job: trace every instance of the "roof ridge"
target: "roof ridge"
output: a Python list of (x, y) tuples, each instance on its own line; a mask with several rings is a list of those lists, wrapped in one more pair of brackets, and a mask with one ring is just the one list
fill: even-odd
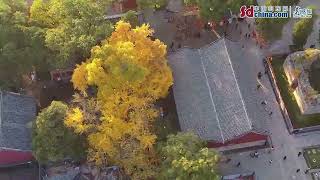
[(245, 113), (246, 118), (248, 123), (250, 125), (251, 131), (252, 129), (252, 122), (249, 118), (247, 111), (246, 105), (243, 99), (242, 94), (240, 90), (240, 89), (237, 78), (235, 74), (232, 62), (230, 58), (229, 52), (226, 44), (226, 41), (223, 41), (225, 49), (227, 53), (228, 58), (227, 56), (227, 58), (230, 64), (232, 72), (232, 74), (235, 80), (237, 89), (242, 103)]
[(215, 104), (213, 98), (211, 89), (208, 79), (207, 75), (203, 62), (202, 57), (200, 51), (202, 49), (198, 49), (198, 51), (200, 59), (202, 69), (205, 76), (206, 82), (207, 87), (209, 91), (209, 95), (211, 100), (211, 105), (212, 103), (215, 112), (218, 125), (218, 126), (222, 140), (223, 144), (225, 142), (224, 135), (223, 137), (222, 129), (220, 123), (220, 122), (217, 111), (216, 110)]
[(195, 48), (187, 46), (185, 46), (176, 50), (172, 52), (167, 53), (167, 56), (171, 56), (175, 54), (184, 50), (188, 50), (197, 51), (211, 46), (215, 44), (221, 40), (222, 40), (226, 39), (223, 37), (221, 37), (213, 41), (208, 44), (206, 44), (203, 46), (199, 48)]

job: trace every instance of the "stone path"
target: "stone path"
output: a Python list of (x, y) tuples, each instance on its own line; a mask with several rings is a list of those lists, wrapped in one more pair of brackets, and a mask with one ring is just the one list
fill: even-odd
[[(305, 169), (308, 169), (303, 156), (298, 157), (297, 154), (305, 147), (320, 144), (320, 132), (315, 132), (298, 135), (290, 135), (288, 132), (270, 83), (265, 74), (261, 80), (264, 87), (260, 98), (267, 100), (268, 110), (273, 112), (272, 117), (262, 122), (266, 131), (269, 131), (274, 149), (269, 153), (270, 149), (265, 149), (259, 150), (260, 155), (259, 158), (250, 158), (250, 152), (237, 153), (226, 155), (232, 159), (227, 165), (226, 163), (222, 164), (220, 168), (223, 175), (233, 174), (237, 173), (254, 172), (259, 180), (307, 180), (312, 178), (309, 174), (304, 174)], [(264, 67), (261, 60), (268, 51), (264, 49), (260, 49), (253, 40), (246, 40), (243, 36), (248, 30), (246, 24), (240, 24), (240, 28), (242, 29), (242, 38), (240, 35), (239, 31), (235, 29), (235, 26), (230, 26), (227, 32), (229, 38), (240, 41), (247, 52), (257, 53), (256, 59), (252, 59), (244, 58), (240, 66), (246, 66), (248, 73), (255, 74), (260, 71), (264, 71)], [(168, 23), (163, 17), (164, 15), (162, 11), (154, 13), (150, 11), (146, 13), (146, 19), (155, 30), (155, 35), (168, 45), (172, 42), (176, 32), (175, 26)], [(288, 51), (287, 47), (291, 42), (291, 27), (293, 22), (290, 22), (285, 26), (282, 39), (274, 43), (270, 46), (273, 51), (279, 50)], [(257, 112), (257, 117), (262, 116), (266, 116), (264, 110), (260, 108), (261, 112)], [(309, 0), (307, 2), (312, 2), (320, 5), (320, 1), (316, 0)], [(315, 40), (316, 33), (308, 42), (307, 44), (313, 43), (312, 40)], [(241, 162), (241, 167), (236, 167), (237, 162)], [(284, 156), (288, 156), (286, 160), (282, 160)], [(296, 173), (296, 169), (300, 169), (300, 172)], [(272, 159), (272, 163), (268, 162)]]
[[(290, 179), (304, 180), (311, 179), (311, 175), (303, 173), (307, 168), (304, 158), (302, 156), (298, 157), (297, 154), (305, 147), (320, 144), (320, 132), (316, 132), (299, 135), (290, 135), (287, 129), (270, 83), (268, 78), (264, 75), (261, 80), (264, 87), (261, 97), (267, 100), (267, 108), (273, 112), (272, 117), (263, 123), (271, 138), (274, 149), (269, 153), (270, 149), (263, 149), (258, 151), (260, 154), (259, 158), (251, 158), (249, 154), (255, 151), (239, 153), (237, 153), (226, 155), (233, 160), (227, 164), (221, 164), (221, 170), (224, 175), (230, 174), (250, 172), (255, 172), (259, 180), (292, 180)], [(231, 30), (228, 31), (229, 37), (233, 39), (238, 40), (242, 43), (247, 53), (255, 52), (259, 54), (256, 59), (249, 59), (247, 58), (241, 59), (241, 65), (247, 67), (247, 73), (251, 72), (256, 73), (264, 69), (262, 61), (263, 55), (265, 51), (256, 46), (255, 41), (245, 39), (242, 34), (240, 38), (239, 30), (235, 30), (234, 26), (230, 26)], [(243, 33), (244, 34), (248, 32), (247, 24), (243, 23), (240, 23), (239, 28), (241, 28)], [(237, 162), (241, 162), (241, 167), (236, 167)], [(264, 110), (262, 110), (257, 114), (265, 114)], [(288, 156), (286, 160), (282, 160), (284, 156)], [(300, 172), (296, 173), (296, 169), (300, 169)], [(272, 159), (272, 163), (268, 162)], [(256, 96), (253, 93), (252, 96)]]
[[(154, 30), (154, 36), (164, 42), (168, 46), (168, 50), (173, 41), (175, 45), (174, 48), (175, 50), (180, 43), (181, 47), (185, 46), (193, 48), (198, 48), (210, 43), (217, 39), (213, 32), (208, 32), (204, 30), (201, 31), (201, 38), (193, 37), (187, 37), (181, 40), (177, 40), (176, 37), (178, 31), (177, 24), (178, 19), (183, 20), (184, 18), (177, 12), (183, 9), (182, 5), (182, 0), (169, 0), (166, 10), (154, 11), (150, 9), (143, 12), (145, 20)], [(174, 17), (174, 21), (169, 23), (168, 21), (168, 17)], [(194, 27), (189, 27), (192, 28)]]

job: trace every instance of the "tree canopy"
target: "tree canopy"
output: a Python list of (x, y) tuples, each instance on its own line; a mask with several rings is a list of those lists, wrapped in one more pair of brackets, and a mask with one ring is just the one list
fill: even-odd
[(132, 27), (136, 27), (139, 23), (138, 18), (135, 11), (130, 10), (120, 19), (123, 21), (128, 22), (130, 23)]
[(225, 15), (229, 13), (230, 9), (231, 10), (233, 14), (238, 14), (241, 6), (246, 5), (255, 5), (255, 1), (253, 0), (184, 0), (185, 5), (197, 5), (199, 8), (201, 17), (208, 21), (212, 21), (220, 22)]
[(71, 62), (75, 62), (84, 59), (90, 55), (90, 49), (97, 44), (104, 38), (111, 33), (112, 29), (111, 23), (104, 19), (105, 12), (110, 1), (88, 0), (34, 0), (34, 1), (30, 9), (30, 19), (33, 24), (44, 29), (45, 31), (45, 45), (58, 55), (54, 64), (58, 66), (63, 66)]
[(51, 161), (59, 161), (65, 158), (72, 158), (76, 160), (85, 156), (85, 141), (77, 135), (72, 131), (64, 126), (64, 119), (68, 110), (67, 105), (57, 101), (53, 101), (50, 106), (42, 110), (42, 112), (38, 115), (34, 124), (33, 125), (33, 132), (32, 145), (33, 153), (36, 158), (39, 162), (44, 163)]
[[(256, 28), (259, 33), (264, 39), (271, 40), (275, 40), (281, 37), (282, 36), (282, 32), (283, 26), (290, 20), (287, 18), (259, 18), (255, 20), (257, 24)], [(277, 0), (270, 0), (266, 1), (266, 6), (280, 6), (285, 4), (281, 1)], [(274, 29), (279, 29), (276, 31), (274, 31)]]
[(162, 8), (166, 6), (168, 2), (168, 0), (137, 0), (138, 7), (141, 9), (151, 8), (153, 9), (157, 9)]
[[(289, 20), (289, 18), (259, 18), (255, 20), (257, 24), (257, 26), (256, 27), (261, 36), (267, 40), (274, 40), (279, 39), (282, 35), (282, 31), (283, 27)], [(267, 0), (265, 4), (267, 5), (265, 6), (289, 6), (294, 5), (299, 3), (299, 0)], [(273, 31), (276, 29), (277, 29), (277, 31)]]
[(176, 135), (169, 135), (166, 143), (160, 147), (160, 151), (162, 156), (161, 173), (159, 179), (192, 179), (190, 180), (207, 179), (216, 180), (220, 179), (216, 169), (216, 165), (218, 161), (218, 157), (217, 153), (212, 150), (206, 149), (206, 143), (197, 136), (192, 133), (179, 133)]
[[(184, 0), (185, 5), (197, 5), (200, 9), (200, 15), (205, 19), (209, 21), (213, 20), (214, 21), (219, 22), (225, 15), (229, 13), (230, 9), (231, 10), (233, 14), (238, 14), (241, 6), (246, 5), (246, 6), (253, 5), (257, 5), (257, 1), (255, 0)], [(268, 0), (266, 4), (270, 3), (274, 4), (285, 5), (292, 5), (296, 4), (300, 1), (298, 0)]]
[(101, 46), (96, 46), (92, 48), (90, 58), (75, 69), (72, 79), (75, 88), (81, 91), (83, 95), (87, 93), (88, 88), (94, 87), (97, 93), (95, 98), (99, 107), (99, 118), (86, 118), (86, 112), (83, 108), (77, 107), (73, 108), (68, 114), (65, 123), (68, 127), (72, 127), (77, 133), (84, 134), (88, 137), (89, 145), (89, 160), (95, 161), (98, 165), (105, 163), (119, 165), (125, 168), (127, 174), (134, 179), (145, 179), (154, 175), (156, 159), (153, 146), (155, 142), (156, 137), (153, 131), (153, 120), (159, 114), (153, 104), (156, 100), (167, 95), (169, 87), (172, 85), (172, 75), (166, 59), (166, 47), (162, 42), (157, 39), (154, 41), (149, 38), (152, 34), (152, 31), (147, 24), (132, 29), (130, 24), (119, 20), (111, 36), (102, 42)]
[(35, 28), (30, 26), (28, 22), (28, 10), (26, 6), (26, 2), (23, 0), (9, 1), (11, 0), (1, 0), (0, 3), (0, 70), (0, 87), (6, 89), (8, 88), (19, 87), (22, 75), (32, 70), (33, 66), (35, 66), (35, 68), (42, 67), (46, 62), (50, 60), (50, 56), (47, 50), (44, 45), (44, 40), (41, 33)]
[(311, 17), (313, 18), (305, 18), (300, 20), (294, 24), (293, 29), (292, 35), (293, 39), (293, 43), (298, 49), (302, 49), (306, 43), (309, 36), (312, 32), (313, 30), (313, 26), (315, 19), (315, 17)]

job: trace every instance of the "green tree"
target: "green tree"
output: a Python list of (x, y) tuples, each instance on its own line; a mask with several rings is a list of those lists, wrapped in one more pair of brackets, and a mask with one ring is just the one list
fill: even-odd
[(266, 5), (270, 5), (277, 6), (277, 5), (280, 6), (289, 6), (298, 4), (300, 1), (301, 0), (267, 0), (266, 3)]
[[(89, 145), (88, 156), (88, 160), (93, 161), (99, 166), (110, 165), (115, 165), (123, 167), (126, 173), (133, 179), (147, 179), (154, 176), (158, 159), (155, 155), (154, 145), (156, 141), (156, 136), (154, 132), (153, 123), (158, 114), (157, 110), (153, 104), (159, 99), (167, 96), (169, 87), (173, 84), (172, 73), (166, 59), (166, 46), (157, 39), (155, 40), (149, 39), (153, 32), (146, 24), (132, 29), (130, 24), (119, 20), (111, 36), (104, 41), (100, 46), (96, 46), (92, 49), (91, 58), (84, 63), (77, 65), (72, 77), (72, 81), (75, 88), (86, 94), (92, 90), (96, 92), (96, 98), (91, 100), (90, 106), (95, 108), (83, 108), (83, 105), (77, 106), (70, 110), (64, 124), (73, 129), (76, 133), (83, 134), (87, 137)], [(88, 115), (88, 109), (95, 109), (100, 111), (96, 114)]]
[(158, 9), (162, 8), (166, 6), (168, 2), (167, 0), (137, 0), (138, 7), (141, 9), (151, 8), (154, 9)]
[(184, 0), (185, 5), (197, 5), (200, 9), (200, 14), (205, 20), (212, 21), (212, 20), (217, 22), (221, 21), (221, 20), (230, 10), (235, 14), (239, 13), (240, 7), (244, 5), (255, 5), (255, 1), (253, 0)]
[[(256, 18), (257, 27), (256, 25), (257, 30), (262, 37), (267, 40), (274, 40), (279, 39), (282, 35), (282, 31), (283, 27), (289, 20), (289, 18), (258, 18), (257, 20)], [(266, 6), (288, 6), (295, 5), (299, 3), (299, 0), (269, 0), (265, 2)], [(274, 30), (277, 29), (277, 31)]]
[(32, 23), (45, 29), (45, 40), (46, 46), (50, 48), (52, 51), (57, 53), (57, 59), (55, 63), (58, 67), (67, 65), (86, 58), (90, 55), (90, 49), (98, 43), (112, 32), (112, 24), (108, 21), (104, 19), (105, 12), (110, 1), (88, 0), (35, 0), (30, 9), (30, 18)]
[(188, 6), (192, 5), (190, 6), (194, 5), (197, 5), (197, 0), (183, 0), (183, 3)]
[[(256, 27), (257, 30), (262, 37), (267, 40), (274, 40), (278, 39), (282, 36), (282, 32), (283, 26), (290, 20), (287, 18), (260, 18), (256, 19), (257, 26)], [(288, 1), (273, 0), (269, 0), (266, 2), (266, 6), (278, 6), (287, 5)], [(277, 31), (274, 30), (277, 29)]]
[(35, 66), (37, 70), (49, 61), (50, 57), (48, 50), (44, 45), (44, 39), (40, 31), (36, 30), (34, 27), (30, 27), (27, 20), (28, 18), (28, 11), (26, 5), (25, 0), (18, 0), (14, 1), (8, 0), (0, 0), (0, 70), (0, 87), (5, 89), (10, 88), (19, 88), (22, 75), (26, 73), (31, 71), (33, 66)]
[(200, 9), (200, 16), (209, 21), (210, 20), (212, 20), (218, 22), (222, 19), (224, 15), (227, 11), (227, 4), (225, 0), (213, 0), (215, 1), (207, 0), (198, 0), (197, 3)]
[(39, 162), (44, 163), (51, 161), (57, 161), (62, 160), (65, 158), (72, 158), (78, 160), (83, 157), (85, 157), (85, 141), (81, 137), (74, 134), (72, 130), (69, 129), (64, 126), (64, 119), (68, 110), (67, 105), (61, 102), (53, 101), (50, 106), (43, 110), (37, 117), (35, 122), (33, 126), (33, 132), (32, 145), (33, 153), (36, 158)]
[(280, 1), (281, 5), (286, 5), (291, 6), (292, 5), (296, 5), (301, 1), (299, 0), (282, 0)]
[(253, 5), (257, 5), (256, 1), (254, 0), (229, 0), (228, 3), (228, 8), (230, 8), (230, 9), (234, 14), (238, 14), (240, 10), (240, 7), (244, 5), (248, 6)]
[(197, 0), (184, 0), (184, 2), (183, 0), (184, 4), (188, 6), (189, 5), (197, 5)]
[(139, 25), (138, 17), (137, 16), (135, 11), (129, 10), (131, 11), (129, 11), (125, 14), (126, 15), (122, 17), (121, 20), (126, 21), (124, 22), (129, 22), (133, 28), (134, 27), (135, 27)]
[(312, 18), (305, 18), (300, 20), (294, 24), (292, 35), (293, 39), (293, 44), (295, 44), (298, 49), (302, 49), (303, 47), (306, 43), (309, 36), (312, 32), (313, 30), (313, 26), (315, 19), (314, 15)]
[(161, 175), (160, 173), (159, 179), (188, 179), (192, 180), (205, 179), (217, 180), (221, 178), (220, 177), (216, 169), (216, 165), (218, 161), (218, 156), (216, 152), (205, 147), (206, 146), (205, 142), (199, 139), (199, 137), (191, 133), (179, 133), (176, 135), (169, 135), (166, 143), (160, 146), (160, 153), (162, 156)]
[[(263, 18), (260, 18), (256, 19), (257, 26), (256, 27), (257, 30), (262, 37), (267, 40), (274, 40), (279, 39), (282, 35), (282, 31), (283, 27), (288, 21), (288, 19), (281, 19)], [(277, 31), (274, 30), (277, 29)]]

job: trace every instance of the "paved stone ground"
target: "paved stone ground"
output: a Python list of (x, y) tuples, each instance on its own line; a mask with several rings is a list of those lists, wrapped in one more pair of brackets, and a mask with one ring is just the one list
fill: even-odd
[[(263, 86), (263, 90), (259, 96), (259, 98), (255, 97), (258, 94), (252, 94), (252, 101), (268, 100), (266, 109), (273, 112), (272, 116), (266, 118), (267, 114), (265, 109), (261, 108), (260, 112), (255, 112), (259, 115), (255, 117), (264, 116), (266, 120), (261, 123), (265, 126), (261, 131), (267, 131), (271, 138), (274, 150), (266, 149), (257, 150), (260, 154), (259, 158), (251, 158), (249, 154), (255, 151), (229, 154), (225, 156), (232, 159), (231, 162), (221, 164), (220, 168), (223, 175), (250, 172), (255, 172), (258, 179), (261, 180), (306, 180), (311, 179), (311, 175), (303, 173), (307, 168), (304, 158), (302, 156), (298, 157), (297, 154), (305, 147), (320, 144), (320, 132), (315, 132), (296, 135), (290, 135), (288, 132), (270, 83), (266, 75), (264, 75), (261, 80)], [(246, 67), (248, 73), (253, 75), (260, 71), (264, 72), (264, 67), (261, 60), (268, 51), (268, 50), (259, 48), (254, 41), (245, 39), (243, 35), (248, 32), (247, 24), (241, 23), (236, 30), (235, 25), (230, 25), (227, 30), (228, 38), (239, 41), (242, 43), (247, 52), (255, 54), (256, 59), (243, 58), (239, 65), (242, 67)], [(176, 33), (174, 25), (168, 24), (161, 13), (157, 12), (155, 13), (149, 12), (146, 17), (147, 20), (155, 30), (155, 35), (167, 44), (170, 44)], [(284, 35), (282, 40), (271, 45), (274, 50), (286, 50), (286, 46), (291, 43), (291, 28), (292, 24), (288, 23), (284, 29)], [(315, 4), (320, 4), (318, 0), (307, 0)], [(247, 87), (252, 89), (253, 82), (248, 82)], [(242, 28), (242, 37), (240, 36), (239, 29)], [(237, 162), (241, 162), (240, 167), (236, 167)], [(284, 156), (288, 156), (286, 160), (282, 160)], [(297, 168), (301, 170), (299, 173), (296, 173)], [(239, 85), (243, 87), (247, 85)], [(261, 104), (257, 103), (257, 107)], [(268, 162), (272, 159), (272, 163)], [(244, 87), (240, 90), (243, 91)], [(314, 36), (312, 39), (315, 40)]]
[[(303, 147), (320, 144), (320, 132), (316, 132), (297, 135), (291, 135), (289, 134), (282, 116), (269, 80), (265, 74), (261, 80), (263, 87), (263, 92), (257, 97), (253, 97), (257, 95), (252, 93), (252, 100), (264, 99), (267, 100), (267, 110), (273, 112), (272, 116), (268, 118), (267, 122), (264, 122), (265, 130), (269, 132), (274, 148), (269, 154), (270, 149), (257, 150), (260, 154), (259, 158), (251, 158), (249, 154), (255, 151), (239, 153), (237, 153), (226, 155), (233, 160), (227, 164), (221, 164), (221, 170), (223, 174), (229, 174), (250, 172), (254, 171), (256, 174), (259, 180), (292, 180), (290, 179), (304, 180), (311, 179), (311, 175), (303, 173), (307, 168), (304, 158), (302, 156), (298, 157), (297, 155), (300, 150), (301, 152)], [(240, 38), (239, 28), (241, 28), (244, 35), (248, 31), (247, 24), (241, 22), (237, 31), (234, 25), (229, 26), (228, 33), (228, 37), (241, 42), (247, 53), (256, 53), (256, 59), (246, 58), (241, 59), (241, 66), (246, 68), (247, 71), (241, 71), (244, 73), (248, 73), (255, 74), (260, 71), (265, 71), (261, 60), (265, 50), (257, 47), (255, 41), (245, 39), (242, 34)], [(266, 112), (262, 109), (258, 114), (265, 117)], [(237, 162), (241, 162), (241, 167), (236, 167)], [(249, 88), (252, 86), (252, 82), (246, 86)], [(286, 160), (282, 160), (284, 156), (288, 156)], [(301, 170), (299, 173), (296, 173), (297, 168)], [(269, 160), (273, 160), (270, 165)]]
[[(181, 47), (187, 46), (185, 47), (197, 48), (201, 47), (212, 42), (218, 38), (212, 32), (208, 32), (204, 30), (201, 31), (201, 38), (193, 37), (187, 37), (184, 39), (177, 40), (177, 37), (176, 39), (178, 29), (177, 28), (177, 21), (178, 17), (181, 18), (181, 16), (177, 13), (170, 13), (165, 10), (154, 11), (150, 10), (145, 10), (144, 13), (145, 21), (150, 24), (151, 28), (155, 29), (154, 30), (154, 36), (162, 41), (168, 46), (168, 51), (172, 42), (174, 42), (174, 49), (177, 49), (178, 43), (179, 45), (180, 43)], [(175, 5), (180, 6), (181, 4), (176, 2), (170, 3), (171, 1), (169, 2), (170, 8), (171, 10), (175, 8), (174, 7), (170, 7)], [(165, 18), (170, 16), (172, 17), (176, 17), (175, 18), (174, 22), (168, 23), (168, 20)], [(183, 9), (181, 7), (177, 8), (174, 9)]]

